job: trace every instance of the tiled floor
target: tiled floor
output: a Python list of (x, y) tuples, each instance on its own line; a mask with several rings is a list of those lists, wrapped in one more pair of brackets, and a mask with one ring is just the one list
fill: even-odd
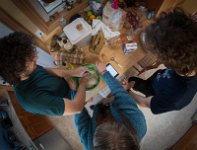
[(83, 148), (78, 137), (75, 127), (73, 119), (75, 118), (72, 116), (65, 116), (63, 117), (50, 117), (51, 120), (56, 128), (60, 133), (66, 140), (67, 141), (68, 141), (71, 146), (72, 146), (73, 150), (83, 150)]
[(187, 130), (191, 127), (192, 123), (191, 118), (195, 112), (197, 108), (197, 94), (196, 94), (192, 102), (186, 107), (179, 111), (174, 111), (166, 113), (159, 115), (153, 115), (149, 109), (142, 109), (143, 112), (147, 121), (148, 129), (148, 131), (146, 135), (141, 143), (141, 149), (144, 150), (165, 150), (167, 149), (179, 140), (179, 138), (183, 136)]

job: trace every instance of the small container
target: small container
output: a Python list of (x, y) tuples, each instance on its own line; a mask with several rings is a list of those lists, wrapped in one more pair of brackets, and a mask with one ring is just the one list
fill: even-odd
[(72, 52), (73, 48), (73, 46), (70, 42), (69, 40), (65, 39), (63, 40), (64, 46), (63, 44), (64, 49), (68, 52)]
[(60, 37), (58, 37), (57, 42), (61, 48), (64, 47), (63, 39)]
[(74, 68), (72, 64), (65, 61), (63, 62), (63, 66), (65, 66), (65, 69), (70, 70)]
[[(91, 26), (82, 18), (78, 18), (72, 22), (65, 27), (64, 28), (63, 30), (66, 35), (71, 43), (71, 44), (75, 45), (75, 44), (79, 47), (84, 47), (89, 45), (91, 40), (91, 36), (92, 30)], [(80, 30), (77, 28), (79, 25), (83, 27)]]
[(130, 43), (133, 39), (133, 31), (134, 33), (133, 29), (132, 24), (130, 28), (126, 33), (128, 43), (129, 41)]

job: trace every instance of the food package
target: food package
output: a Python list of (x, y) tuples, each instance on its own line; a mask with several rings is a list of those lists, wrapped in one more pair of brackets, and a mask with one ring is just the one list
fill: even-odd
[(97, 35), (93, 36), (90, 47), (89, 51), (94, 53), (99, 54), (101, 50), (105, 43), (105, 41), (104, 36), (102, 31), (99, 31)]

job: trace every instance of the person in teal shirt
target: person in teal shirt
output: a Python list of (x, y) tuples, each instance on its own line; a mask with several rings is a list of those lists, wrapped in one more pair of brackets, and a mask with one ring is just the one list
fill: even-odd
[[(84, 67), (80, 67), (72, 70), (67, 71), (63, 69), (55, 68), (48, 68), (46, 69), (40, 66), (36, 65), (36, 61), (38, 58), (34, 45), (30, 37), (24, 33), (20, 32), (14, 32), (5, 37), (0, 39), (0, 76), (7, 82), (14, 85), (14, 91), (17, 98), (20, 104), (26, 111), (31, 112), (35, 114), (46, 115), (58, 115), (58, 116), (74, 114), (79, 112), (83, 109), (85, 102), (85, 88), (88, 80), (87, 77), (83, 77), (85, 72), (89, 69)], [(72, 75), (73, 76), (81, 77), (79, 81), (79, 85), (77, 89), (74, 85), (71, 79)], [(63, 79), (66, 78), (66, 80)]]

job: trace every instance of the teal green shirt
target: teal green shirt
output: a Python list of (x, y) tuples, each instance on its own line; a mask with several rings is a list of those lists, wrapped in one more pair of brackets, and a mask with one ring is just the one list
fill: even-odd
[(65, 106), (63, 98), (67, 98), (71, 99), (70, 95), (71, 91), (67, 82), (62, 78), (53, 75), (48, 73), (43, 67), (39, 66), (37, 66), (36, 70), (32, 73), (28, 79), (22, 81), (18, 84), (14, 86), (15, 94), (17, 98), (17, 99), (23, 108), (27, 111), (35, 114), (48, 115), (63, 115), (65, 108)]

